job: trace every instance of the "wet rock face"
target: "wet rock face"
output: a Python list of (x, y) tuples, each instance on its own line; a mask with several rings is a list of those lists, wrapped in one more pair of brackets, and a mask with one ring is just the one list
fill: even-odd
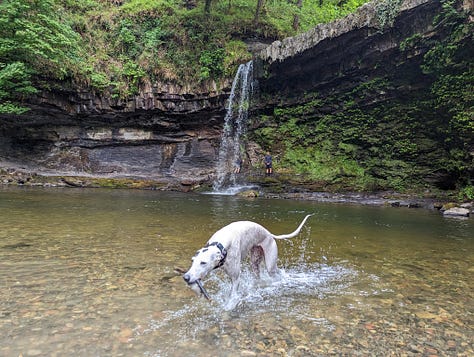
[[(61, 88), (42, 93), (29, 101), (30, 111), (21, 116), (0, 116), (0, 167), (17, 167), (41, 173), (122, 177), (131, 176), (178, 184), (184, 180), (194, 184), (209, 180), (213, 175), (222, 126), (227, 83), (220, 83), (218, 91), (216, 83), (209, 83), (201, 88), (188, 88), (166, 83), (142, 86), (140, 94), (127, 100), (98, 95), (91, 90), (76, 88)], [(66, 85), (60, 83), (52, 88), (59, 88)]]
[(418, 65), (419, 58), (425, 53), (412, 53), (410, 60), (400, 53), (399, 48), (402, 41), (415, 34), (434, 35), (432, 27), (433, 18), (440, 10), (440, 2), (430, 0), (407, 0), (401, 4), (398, 14), (391, 19), (393, 23), (387, 24), (376, 1), (363, 6), (355, 13), (332, 23), (319, 25), (305, 33), (276, 42), (259, 52), (258, 57), (266, 64), (266, 78), (260, 81), (260, 88), (263, 94), (271, 97), (277, 94), (281, 97), (293, 97), (309, 91), (323, 93), (346, 92), (352, 90), (357, 84), (378, 76), (393, 72), (405, 77), (413, 65)]
[(137, 113), (157, 114), (168, 113), (172, 115), (183, 115), (202, 110), (212, 110), (221, 107), (226, 97), (225, 90), (231, 84), (225, 81), (218, 85), (213, 82), (194, 88), (180, 86), (169, 83), (143, 84), (138, 94), (127, 99), (116, 98), (109, 94), (102, 95), (95, 93), (92, 89), (82, 88), (66, 88), (66, 83), (54, 83), (53, 88), (61, 88), (60, 90), (54, 89), (50, 91), (45, 91), (30, 100), (29, 106), (33, 109), (29, 114), (57, 117), (66, 115), (87, 116), (96, 116), (100, 121), (133, 116), (137, 116)]
[[(378, 6), (384, 2), (372, 2), (362, 6), (358, 12), (333, 23), (320, 25), (303, 34), (276, 42), (259, 52), (260, 61), (256, 66), (260, 72), (259, 89), (260, 101), (252, 114), (265, 119), (253, 124), (253, 139), (260, 143), (273, 146), (272, 151), (285, 151), (296, 157), (298, 151), (293, 148), (333, 155), (335, 163), (339, 157), (355, 161), (364, 172), (364, 179), (370, 177), (374, 189), (398, 187), (392, 177), (399, 177), (403, 184), (409, 179), (419, 185), (426, 185), (444, 190), (454, 189), (462, 176), (457, 169), (448, 170), (446, 163), (451, 161), (449, 150), (444, 150), (444, 143), (459, 135), (436, 129), (443, 128), (452, 119), (441, 110), (436, 111), (433, 105), (427, 105), (433, 96), (432, 86), (437, 80), (437, 74), (429, 74), (423, 70), (425, 56), (435, 43), (441, 43), (448, 33), (443, 27), (434, 25), (436, 17), (443, 11), (439, 0), (405, 0), (400, 2), (400, 8), (387, 19)], [(455, 147), (466, 157), (466, 166), (471, 165), (472, 140), (466, 137), (464, 144)], [(300, 142), (283, 139), (278, 127), (303, 138)], [(341, 164), (341, 175), (334, 175), (333, 182), (342, 181), (353, 183), (345, 174)], [(351, 145), (351, 153), (339, 148), (340, 145)], [(421, 40), (417, 45), (407, 46), (414, 39)], [(309, 153), (301, 163), (315, 158)], [(404, 142), (411, 144), (413, 149), (405, 150)], [(467, 54), (473, 46), (463, 45)], [(366, 179), (364, 189), (372, 190)], [(289, 158), (290, 165), (298, 160)], [(389, 5), (395, 8), (397, 1)]]
[(220, 136), (220, 127), (219, 120), (221, 113), (217, 110), (199, 114), (189, 114), (182, 116), (139, 115), (132, 117), (117, 117), (112, 120), (93, 116), (86, 118), (59, 116), (53, 119), (33, 115), (25, 119), (5, 119), (0, 122), (0, 160), (8, 164), (44, 173), (122, 177), (126, 176), (141, 177), (172, 183), (186, 180), (198, 183), (208, 181), (213, 174)]

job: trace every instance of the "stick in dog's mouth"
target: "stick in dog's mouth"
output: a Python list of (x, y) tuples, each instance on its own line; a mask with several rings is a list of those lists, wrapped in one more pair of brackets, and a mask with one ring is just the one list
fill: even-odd
[(207, 300), (211, 300), (211, 299), (208, 293), (207, 292), (204, 288), (202, 284), (200, 279), (199, 279), (195, 281), (197, 282), (196, 283), (201, 291), (201, 292)]
[[(201, 292), (207, 300), (211, 300), (210, 296), (204, 288), (200, 279), (199, 279), (194, 282), (199, 288)], [(178, 267), (174, 267), (176, 268), (174, 269), (177, 273), (182, 274), (186, 273), (187, 272), (183, 269)]]

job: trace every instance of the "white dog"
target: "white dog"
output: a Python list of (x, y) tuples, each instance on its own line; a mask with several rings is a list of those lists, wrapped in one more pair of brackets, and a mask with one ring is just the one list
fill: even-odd
[(251, 267), (258, 276), (260, 263), (264, 260), (266, 268), (269, 274), (273, 276), (278, 272), (277, 263), (278, 251), (275, 239), (287, 239), (292, 238), (298, 235), (306, 221), (312, 215), (307, 215), (296, 230), (292, 233), (284, 235), (274, 235), (262, 226), (254, 222), (248, 221), (242, 221), (234, 222), (220, 229), (212, 236), (204, 247), (197, 251), (192, 260), (192, 264), (189, 270), (183, 274), (183, 278), (190, 287), (197, 293), (201, 292), (205, 297), (209, 299), (209, 297), (202, 285), (201, 280), (211, 271), (222, 266), (231, 279), (232, 283), (231, 297), (236, 294), (239, 286), (239, 281), (241, 270), (241, 263), (250, 251)]

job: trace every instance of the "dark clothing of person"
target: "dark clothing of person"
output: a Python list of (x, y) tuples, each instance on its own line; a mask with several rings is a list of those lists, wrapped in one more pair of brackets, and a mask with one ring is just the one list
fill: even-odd
[(270, 155), (266, 155), (264, 159), (265, 165), (267, 169), (271, 169), (272, 167), (272, 156)]
[(241, 172), (242, 164), (243, 162), (241, 158), (238, 158), (235, 162), (234, 173), (239, 173)]

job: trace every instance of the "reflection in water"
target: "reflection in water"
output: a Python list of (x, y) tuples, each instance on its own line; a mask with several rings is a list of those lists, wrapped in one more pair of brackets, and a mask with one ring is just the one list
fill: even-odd
[[(74, 354), (78, 356), (208, 356), (210, 350), (221, 356), (262, 354), (287, 356), (336, 355), (473, 355), (472, 334), (474, 220), (445, 219), (436, 212), (398, 208), (364, 207), (286, 200), (244, 199), (236, 197), (153, 192), (148, 191), (59, 189), (14, 189), (0, 190), (0, 356), (61, 356)], [(232, 311), (225, 311), (230, 285), (228, 277), (217, 269), (204, 281), (213, 303), (197, 298), (174, 272), (175, 267), (187, 268), (191, 257), (217, 229), (235, 220), (254, 220), (278, 235), (292, 231), (306, 214), (315, 212), (298, 238), (278, 243), (282, 279), (273, 282), (268, 276), (256, 280), (245, 265), (239, 303)]]

